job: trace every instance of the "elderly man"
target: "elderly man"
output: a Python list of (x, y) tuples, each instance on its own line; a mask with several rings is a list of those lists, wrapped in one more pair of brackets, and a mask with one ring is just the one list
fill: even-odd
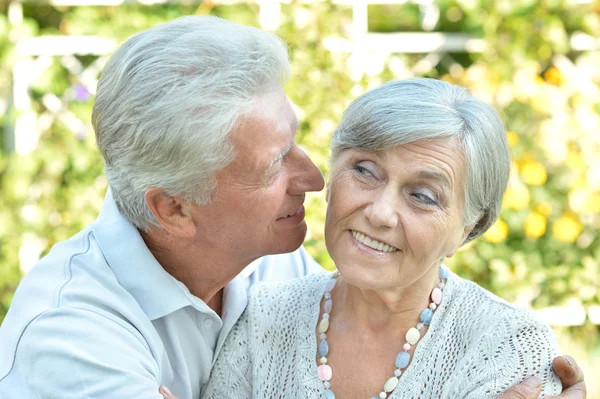
[[(0, 398), (160, 398), (159, 385), (166, 385), (181, 399), (198, 399), (226, 335), (244, 310), (248, 286), (257, 282), (292, 278), (321, 270), (301, 246), (306, 233), (303, 204), (305, 192), (322, 190), (324, 182), (319, 170), (293, 140), (298, 121), (281, 86), (289, 72), (287, 48), (277, 37), (253, 28), (238, 26), (213, 17), (186, 17), (146, 31), (128, 40), (109, 61), (99, 83), (93, 118), (99, 148), (105, 160), (110, 189), (98, 219), (74, 237), (58, 245), (27, 275), (16, 292), (11, 308), (0, 330)], [(572, 398), (584, 398), (584, 393), (573, 390), (582, 384), (581, 372), (558, 358), (568, 385), (573, 385)], [(534, 397), (538, 381), (530, 380), (532, 386), (522, 385), (507, 393), (506, 398)]]

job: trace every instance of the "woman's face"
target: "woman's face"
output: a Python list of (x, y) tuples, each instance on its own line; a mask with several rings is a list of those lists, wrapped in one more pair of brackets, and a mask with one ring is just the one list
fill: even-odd
[(414, 283), (446, 256), (452, 256), (470, 231), (463, 226), (465, 162), (462, 150), (451, 139), (437, 139), (412, 143), (376, 152), (364, 152), (352, 149), (341, 151), (333, 165), (327, 193), (328, 206), (325, 230), (325, 237), (328, 250), (338, 269), (349, 283), (364, 289), (382, 290), (406, 287)]

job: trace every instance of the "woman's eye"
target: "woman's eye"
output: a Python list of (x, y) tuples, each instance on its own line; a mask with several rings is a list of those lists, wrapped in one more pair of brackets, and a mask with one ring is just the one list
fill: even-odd
[(416, 192), (411, 195), (421, 202), (430, 205), (436, 205), (437, 203), (434, 196), (430, 196), (430, 195), (418, 192)]
[(357, 164), (357, 165), (352, 166), (354, 167), (352, 168), (362, 176), (367, 177), (372, 177), (374, 176), (372, 172), (370, 170), (363, 166)]

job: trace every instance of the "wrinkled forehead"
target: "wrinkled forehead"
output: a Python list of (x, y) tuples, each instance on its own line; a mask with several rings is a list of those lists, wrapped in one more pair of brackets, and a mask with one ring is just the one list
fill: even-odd
[(400, 149), (416, 145), (419, 146), (427, 146), (432, 144), (438, 146), (445, 147), (448, 154), (459, 159), (466, 164), (466, 153), (463, 141), (460, 136), (450, 136), (446, 137), (440, 137), (429, 139), (425, 139), (407, 140), (403, 141), (398, 144), (387, 145), (383, 143), (365, 143), (365, 145), (350, 146), (336, 149), (332, 151), (331, 160), (331, 167), (335, 166), (336, 162), (341, 154), (347, 151), (357, 151), (365, 153), (370, 153), (378, 157), (383, 157), (392, 151), (389, 150)]

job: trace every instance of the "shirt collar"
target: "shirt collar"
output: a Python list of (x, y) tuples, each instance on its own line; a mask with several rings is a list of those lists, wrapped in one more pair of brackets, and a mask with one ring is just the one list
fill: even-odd
[(183, 307), (191, 305), (201, 311), (212, 311), (206, 304), (182, 288), (179, 282), (164, 270), (147, 247), (137, 228), (121, 215), (112, 196), (110, 187), (107, 192), (103, 206), (98, 217), (91, 227), (94, 236), (109, 266), (115, 274), (119, 282), (135, 299), (149, 318), (153, 320), (163, 317)]

